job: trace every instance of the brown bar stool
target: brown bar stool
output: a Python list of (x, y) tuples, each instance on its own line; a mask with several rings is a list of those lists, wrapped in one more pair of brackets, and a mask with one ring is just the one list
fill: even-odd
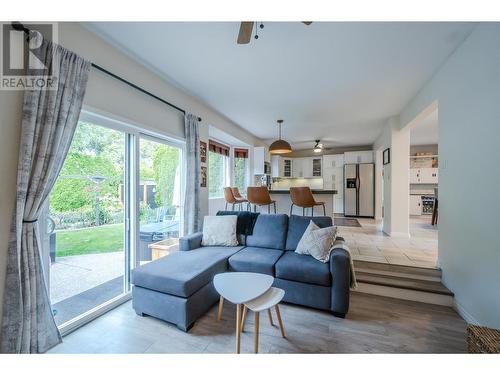
[(290, 217), (292, 214), (294, 205), (298, 206), (303, 208), (303, 216), (305, 216), (305, 208), (311, 208), (311, 216), (314, 216), (314, 206), (323, 206), (324, 217), (326, 215), (325, 202), (316, 202), (310, 188), (308, 187), (290, 187), (290, 195), (292, 203), (290, 210)]
[(270, 213), (270, 206), (274, 204), (274, 213), (276, 213), (276, 202), (271, 199), (269, 192), (266, 186), (262, 186), (258, 187), (247, 187), (247, 198), (250, 206), (252, 203), (254, 206), (254, 213), (256, 210), (256, 206), (268, 206), (268, 213)]
[(243, 203), (247, 202), (246, 200), (242, 201), (237, 199), (233, 194), (232, 189), (231, 187), (224, 187), (224, 197), (226, 202), (225, 205), (225, 210), (227, 210), (227, 208), (228, 204), (232, 204), (232, 211), (235, 211), (235, 205), (239, 203), (239, 210), (241, 211)]
[(433, 207), (431, 223), (433, 226), (437, 224), (438, 218), (438, 200), (436, 197), (434, 200)]
[(239, 202), (244, 203), (248, 203), (248, 201), (244, 196), (240, 194), (240, 189), (239, 189), (236, 187), (232, 187), (231, 190), (233, 193), (233, 197)]

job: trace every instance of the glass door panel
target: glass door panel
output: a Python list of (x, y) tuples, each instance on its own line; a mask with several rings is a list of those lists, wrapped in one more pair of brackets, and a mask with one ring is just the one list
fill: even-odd
[(126, 133), (87, 122), (80, 121), (78, 125), (69, 151), (62, 169), (49, 198), (49, 228), (48, 245), (50, 256), (50, 296), (57, 324), (62, 324), (124, 293), (125, 257), (125, 232), (124, 217), (125, 201), (124, 197)]
[(139, 237), (135, 257), (136, 266), (152, 261), (178, 250), (178, 241), (180, 230), (182, 206), (181, 188), (182, 178), (181, 169), (182, 149), (166, 143), (159, 139), (144, 136), (139, 139), (139, 170), (138, 193)]

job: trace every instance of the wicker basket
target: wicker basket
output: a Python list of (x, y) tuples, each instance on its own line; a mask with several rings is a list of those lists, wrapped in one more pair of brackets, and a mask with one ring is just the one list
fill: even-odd
[(500, 330), (472, 325), (468, 325), (467, 329), (468, 335), (467, 340), (469, 353), (500, 353)]

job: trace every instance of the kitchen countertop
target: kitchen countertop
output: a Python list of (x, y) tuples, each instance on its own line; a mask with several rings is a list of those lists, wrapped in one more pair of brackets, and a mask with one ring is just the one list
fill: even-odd
[[(317, 189), (313, 189), (311, 190), (313, 194), (336, 194), (338, 193), (337, 190), (329, 190)], [(272, 194), (289, 194), (289, 190), (269, 190), (269, 193)]]

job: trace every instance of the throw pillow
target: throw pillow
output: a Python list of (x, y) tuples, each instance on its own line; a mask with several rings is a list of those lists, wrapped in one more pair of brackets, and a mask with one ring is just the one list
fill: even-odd
[(312, 231), (319, 229), (319, 226), (318, 226), (311, 220), (308, 226), (304, 232), (302, 236), (297, 245), (295, 252), (299, 254), (309, 254), (309, 249), (311, 245), (312, 247), (312, 239), (311, 235), (310, 235)]
[(336, 227), (332, 226), (330, 227), (320, 228), (312, 221), (311, 221), (298, 244), (295, 252), (299, 254), (308, 254), (312, 256), (316, 259), (323, 262), (328, 262), (331, 249), (336, 236)]
[(237, 246), (238, 242), (236, 232), (237, 216), (205, 216), (204, 218), (202, 242), (202, 246)]

